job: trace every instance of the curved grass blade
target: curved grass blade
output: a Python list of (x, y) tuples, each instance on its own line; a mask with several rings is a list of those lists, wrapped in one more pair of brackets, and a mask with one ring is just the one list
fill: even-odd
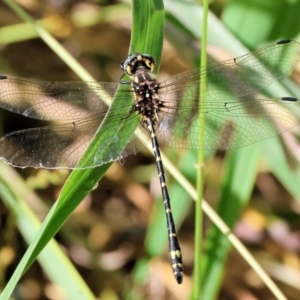
[[(147, 53), (155, 58), (156, 64), (155, 72), (157, 73), (159, 68), (161, 57), (164, 34), (164, 25), (165, 15), (163, 1), (159, 0), (146, 1), (138, 0), (134, 0), (132, 3), (132, 29), (131, 44), (134, 50), (140, 52)], [(157, 234), (153, 235), (147, 236), (145, 244), (146, 250), (150, 257), (157, 255), (157, 253), (152, 251), (152, 246), (157, 244), (157, 240), (161, 240), (166, 245), (168, 241), (166, 231), (160, 230)], [(147, 278), (146, 274), (148, 270), (148, 265), (143, 258), (136, 263), (136, 267), (133, 274), (135, 281), (140, 283), (144, 282)], [(165, 225), (165, 214), (163, 206), (161, 206), (160, 215), (163, 215), (163, 221)], [(152, 231), (152, 226), (147, 230)], [(156, 220), (153, 220), (153, 224), (155, 224)], [(150, 26), (145, 26), (146, 23)]]
[[(27, 243), (30, 244), (34, 239), (41, 224), (38, 218), (28, 205), (25, 199), (30, 199), (31, 202), (40, 204), (42, 200), (37, 197), (26, 185), (25, 183), (14, 169), (4, 164), (0, 164), (0, 174), (6, 174), (0, 177), (0, 194), (3, 201), (10, 210), (21, 233)], [(38, 258), (38, 260), (48, 278), (55, 284), (60, 286), (63, 290), (68, 299), (76, 299), (80, 294), (80, 299), (89, 300), (95, 299), (95, 297), (86, 284), (57, 242), (52, 239)]]
[[(28, 268), (36, 258), (47, 243), (52, 238), (78, 204), (79, 204), (86, 194), (90, 192), (111, 164), (107, 164), (97, 168), (82, 170), (74, 170), (71, 174), (62, 190), (58, 200), (52, 208), (37, 234), (33, 242), (28, 249), (0, 297), (1, 300), (8, 299), (21, 276)], [(158, 21), (162, 19), (153, 15), (159, 12), (161, 16), (162, 1), (152, 1), (142, 2), (137, 0), (133, 2), (133, 32), (135, 32), (132, 43), (139, 41), (137, 44), (143, 51), (156, 49), (154, 54), (156, 59), (159, 60), (161, 51), (157, 46), (162, 45), (162, 29), (160, 35), (151, 34), (149, 39), (147, 35), (141, 35), (141, 32), (151, 32), (152, 28), (157, 28), (157, 24), (164, 24)], [(133, 134), (138, 122), (137, 117), (135, 122), (130, 123), (131, 127), (130, 130), (125, 122), (120, 124), (120, 120), (115, 120), (112, 111), (116, 109), (122, 103), (118, 101), (118, 94), (117, 94), (111, 110), (109, 110), (105, 119), (101, 125), (89, 147), (78, 164), (80, 164), (92, 159), (97, 155), (98, 157), (102, 155), (108, 155), (109, 148), (102, 147), (103, 150), (99, 153), (99, 146), (102, 143), (116, 142), (112, 140), (109, 141), (105, 140), (105, 131), (118, 129), (119, 137), (122, 137), (122, 131), (126, 130), (126, 137), (119, 139), (116, 145), (121, 153), (129, 141), (131, 137), (128, 133), (129, 129)], [(38, 32), (42, 32), (47, 41), (52, 39), (39, 26), (35, 24)], [(28, 20), (34, 21), (22, 10), (22, 14)], [(138, 24), (143, 24), (143, 30), (139, 31)], [(141, 18), (146, 16), (147, 12), (147, 22)], [(128, 99), (128, 104), (132, 103), (132, 99)], [(157, 45), (155, 46), (150, 49), (149, 45)], [(141, 7), (145, 14), (141, 14)], [(114, 156), (112, 160), (118, 159)], [(20, 6), (17, 11), (21, 11)], [(151, 8), (151, 12), (149, 14), (149, 8)], [(125, 105), (123, 100), (122, 106)], [(60, 47), (60, 51), (64, 51)], [(139, 13), (136, 12), (139, 8)], [(157, 9), (157, 3), (159, 4)]]

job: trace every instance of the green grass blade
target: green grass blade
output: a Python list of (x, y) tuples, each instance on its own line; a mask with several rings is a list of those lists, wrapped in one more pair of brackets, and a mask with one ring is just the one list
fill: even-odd
[(155, 72), (158, 73), (162, 52), (163, 41), (164, 35), (164, 8), (162, 0), (140, 1), (134, 0), (136, 1), (132, 1), (132, 21), (131, 50), (135, 51), (149, 54), (156, 59), (156, 65)]
[[(155, 72), (158, 72), (161, 58), (164, 34), (164, 9), (162, 0), (144, 1), (140, 1), (136, 0), (132, 2), (133, 9), (132, 12), (132, 29), (131, 44), (134, 50), (135, 51), (149, 54), (155, 58), (156, 64)], [(161, 240), (163, 245), (167, 243), (167, 232), (161, 230), (156, 236), (156, 230), (157, 226), (150, 226), (147, 235), (145, 245), (147, 253), (150, 254), (150, 258), (159, 252), (153, 251), (153, 245), (157, 245), (157, 239)], [(133, 274), (135, 281), (140, 283), (147, 279), (148, 264), (142, 259), (136, 263), (136, 267)], [(165, 214), (162, 206), (159, 215)], [(161, 224), (155, 217), (154, 224)], [(163, 221), (165, 225), (165, 215)]]
[(300, 191), (299, 187), (300, 177), (300, 165), (296, 164), (295, 166), (291, 167), (291, 162), (287, 156), (286, 151), (280, 141), (280, 136), (275, 138), (264, 141), (258, 145), (261, 149), (263, 159), (266, 161), (271, 170), (271, 171), (285, 188), (295, 199), (299, 201), (300, 197)]
[[(259, 147), (254, 146), (245, 147), (238, 150), (228, 152), (226, 158), (224, 170), (225, 177), (222, 184), (221, 195), (218, 204), (217, 213), (226, 223), (231, 230), (239, 217), (243, 208), (246, 204), (250, 197), (254, 183), (260, 154)], [(231, 246), (227, 238), (214, 226), (209, 231), (207, 235), (205, 255), (203, 261), (203, 299), (215, 299), (219, 290), (222, 279), (228, 252)]]
[[(31, 202), (41, 202), (25, 184), (14, 169), (6, 165), (2, 164), (0, 166), (0, 194), (2, 199), (5, 204), (13, 214), (17, 225), (22, 235), (28, 244), (32, 243), (36, 243), (36, 234), (41, 225), (37, 217), (24, 200), (29, 198)], [(66, 256), (59, 245), (52, 239), (38, 258), (39, 262), (43, 268), (45, 272), (52, 282), (60, 286), (63, 290), (68, 299), (94, 299), (94, 296), (70, 261)], [(1, 295), (1, 299), (5, 299), (9, 297), (11, 290), (6, 288)], [(26, 267), (26, 260), (19, 264), (25, 269)], [(12, 280), (10, 283), (11, 288), (15, 288)], [(77, 298), (79, 294), (81, 298)]]
[[(200, 296), (202, 287), (201, 268), (202, 245), (203, 221), (202, 202), (204, 191), (204, 151), (200, 149), (198, 153), (197, 183), (197, 193), (198, 195), (196, 203), (195, 212), (195, 248), (194, 261), (195, 259), (194, 268), (194, 279), (193, 284), (192, 299), (198, 299)], [(204, 0), (203, 5), (202, 32), (201, 46), (200, 61), (200, 67), (206, 70), (207, 64), (207, 53), (206, 49), (207, 45), (207, 20), (209, 8), (209, 2)], [(199, 100), (200, 98), (199, 106), (205, 106), (206, 96), (206, 83), (207, 81), (206, 74), (200, 79), (199, 94)], [(200, 145), (204, 145), (205, 123), (205, 114), (203, 110), (199, 108), (199, 127), (201, 128), (199, 136)]]

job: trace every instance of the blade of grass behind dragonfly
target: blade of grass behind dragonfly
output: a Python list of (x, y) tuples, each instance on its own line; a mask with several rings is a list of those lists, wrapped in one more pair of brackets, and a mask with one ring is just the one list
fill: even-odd
[[(205, 106), (206, 96), (206, 80), (207, 82), (206, 74), (200, 78), (199, 103), (199, 125), (200, 129), (198, 138), (200, 141), (201, 148), (198, 152), (197, 193), (198, 196), (195, 209), (195, 252), (194, 257), (195, 261), (194, 268), (194, 277), (192, 295), (192, 299), (198, 299), (202, 291), (201, 264), (202, 256), (202, 242), (203, 224), (202, 201), (203, 196), (204, 192), (204, 164), (205, 164), (203, 147), (204, 143), (205, 125), (205, 114), (201, 107)], [(207, 65), (207, 54), (206, 50), (207, 44), (207, 20), (208, 16), (209, 6), (208, 0), (204, 0), (203, 3), (202, 31), (201, 48), (201, 68), (206, 69)]]
[[(147, 1), (138, 1), (136, 0), (132, 2), (133, 8), (133, 24), (131, 45), (133, 46), (135, 51), (149, 54), (154, 57), (156, 64), (155, 73), (157, 73), (159, 68), (161, 57), (164, 34), (164, 10), (163, 1), (159, 0)], [(147, 253), (151, 257), (158, 254), (153, 250), (152, 246), (155, 245), (161, 246), (161, 244), (157, 243), (157, 239), (164, 241), (164, 246), (167, 242), (167, 236), (166, 231), (160, 230), (158, 235), (151, 235), (151, 232), (155, 231), (156, 226), (154, 225), (160, 224), (160, 228), (165, 228), (166, 224), (165, 215), (163, 211), (163, 218), (153, 220), (148, 229), (145, 245)], [(147, 276), (148, 268), (147, 259), (142, 259), (137, 262), (133, 271), (134, 280), (139, 283), (145, 282)], [(153, 25), (145, 27), (145, 22)], [(131, 290), (129, 290), (127, 297), (130, 298)], [(140, 37), (146, 37), (144, 43)], [(154, 237), (149, 240), (147, 237), (150, 236)], [(140, 31), (137, 35), (135, 30)], [(160, 208), (164, 211), (163, 207)]]
[[(98, 182), (110, 165), (111, 164), (107, 164), (100, 167), (82, 170), (74, 170), (68, 179), (62, 190), (58, 200), (50, 211), (34, 239), (22, 259), (6, 287), (1, 294), (0, 299), (4, 300), (8, 299), (21, 276), (29, 267), (49, 241), (59, 229), (74, 209)], [(162, 6), (161, 1), (147, 1), (147, 2), (135, 0), (133, 3), (133, 18), (135, 20), (132, 25), (134, 34), (132, 38), (132, 46), (141, 49), (153, 52), (157, 61), (160, 59), (161, 48), (156, 45), (162, 45), (162, 29), (158, 35), (150, 34), (151, 30), (156, 27), (161, 23), (157, 17), (152, 14), (145, 20), (145, 14), (151, 7), (156, 13), (161, 11)], [(73, 70), (81, 70), (84, 74), (84, 76), (89, 77), (85, 70), (73, 61), (59, 44), (46, 32), (40, 27), (19, 7), (12, 1), (6, 0), (6, 3), (10, 5), (23, 19), (30, 22), (48, 45), (62, 58), (71, 66)], [(108, 129), (107, 124), (109, 123), (110, 130), (116, 130), (116, 126), (120, 124), (119, 119), (117, 124), (111, 121), (114, 119), (113, 109), (110, 109), (102, 125), (97, 132), (94, 139), (79, 163), (81, 164), (93, 158), (97, 150), (97, 146), (103, 141), (101, 137), (103, 132)], [(128, 133), (128, 125), (125, 121), (126, 126), (121, 124), (119, 128), (120, 137), (125, 129), (127, 133), (125, 138), (121, 138), (117, 146), (121, 152), (129, 141), (131, 137)], [(115, 110), (122, 101), (118, 101), (118, 95), (117, 93), (113, 106)], [(137, 123), (132, 122), (130, 129), (133, 135)], [(135, 26), (142, 25), (142, 30)], [(103, 155), (106, 153), (98, 153), (97, 155)], [(130, 98), (127, 103), (132, 103)], [(104, 151), (108, 151), (108, 147)]]
[[(224, 177), (222, 182), (221, 193), (218, 203), (217, 212), (220, 217), (225, 221), (228, 226), (232, 229), (243, 209), (248, 202), (254, 185), (260, 152), (256, 144), (236, 150), (229, 151), (226, 156), (224, 171)], [(227, 236), (222, 233), (214, 224), (208, 231), (207, 236), (204, 255), (202, 259), (203, 285), (202, 295), (203, 299), (216, 299), (218, 293), (221, 286), (225, 268), (224, 266), (226, 262), (228, 253), (231, 248), (231, 244)]]

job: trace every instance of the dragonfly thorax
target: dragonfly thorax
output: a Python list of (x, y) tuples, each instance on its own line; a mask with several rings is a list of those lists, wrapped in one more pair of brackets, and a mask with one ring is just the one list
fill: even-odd
[(140, 114), (146, 118), (151, 118), (154, 122), (157, 121), (157, 113), (163, 105), (162, 101), (159, 98), (157, 93), (158, 93), (159, 86), (156, 81), (155, 77), (150, 71), (143, 68), (139, 68), (136, 72), (131, 78), (131, 85), (135, 100), (134, 109), (136, 111)]

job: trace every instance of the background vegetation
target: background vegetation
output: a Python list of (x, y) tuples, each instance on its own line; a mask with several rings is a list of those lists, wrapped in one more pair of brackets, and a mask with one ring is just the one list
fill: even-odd
[[(56, 236), (59, 247), (51, 245), (23, 276), (12, 296), (16, 299), (90, 299), (96, 298), (107, 299), (189, 299), (193, 268), (194, 216), (194, 203), (182, 187), (168, 174), (168, 183), (184, 257), (185, 275), (183, 286), (177, 286), (170, 269), (166, 245), (165, 219), (160, 199), (161, 194), (152, 155), (145, 151), (137, 155), (127, 157), (123, 165), (117, 162), (112, 165), (98, 185), (80, 204)], [(213, 206), (274, 280), (288, 299), (298, 299), (300, 263), (299, 199), (300, 195), (299, 143), (296, 136), (289, 134), (226, 153), (218, 152), (206, 152), (205, 176), (205, 199)], [(119, 63), (127, 56), (131, 32), (131, 2), (113, 1), (44, 1), (22, 0), (21, 5), (34, 19), (39, 21), (98, 81), (116, 82), (120, 76)], [(0, 278), (1, 290), (5, 286), (35, 234), (39, 219), (43, 220), (57, 198), (69, 172), (28, 169), (17, 170), (1, 164), (0, 194), (3, 201), (0, 205), (1, 219)], [(297, 13), (300, 8), (300, 1), (277, 0), (212, 1), (208, 37), (208, 52), (210, 61), (219, 61), (247, 53), (262, 45), (286, 38), (300, 40)], [(5, 3), (0, 2), (0, 74), (12, 75), (49, 80), (79, 80), (78, 76), (40, 39), (36, 32)], [(207, 218), (204, 227), (207, 240), (204, 261), (204, 299), (274, 299), (274, 297), (254, 272)], [(165, 36), (159, 79), (161, 80), (198, 65), (201, 7), (192, 1), (163, 1), (166, 9)], [(165, 149), (167, 155), (190, 181), (195, 185), (195, 165), (197, 154), (193, 151)], [(41, 125), (34, 120), (1, 111), (1, 133)], [(298, 85), (299, 75), (297, 69), (292, 74), (292, 80), (285, 79), (270, 91), (277, 96), (294, 96), (300, 98)]]

